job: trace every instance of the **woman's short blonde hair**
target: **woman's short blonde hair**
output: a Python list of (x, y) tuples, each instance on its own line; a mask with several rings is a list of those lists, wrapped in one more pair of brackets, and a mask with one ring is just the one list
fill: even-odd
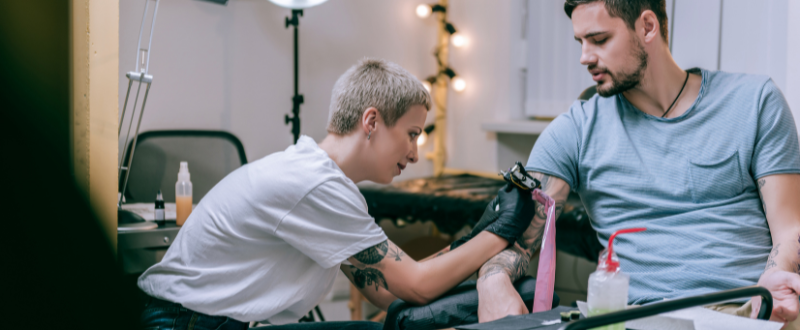
[(392, 127), (400, 117), (404, 115), (411, 106), (422, 105), (429, 111), (432, 103), (430, 95), (418, 79), (397, 64), (380, 59), (365, 58), (345, 72), (337, 81), (333, 89), (330, 107), (330, 117), (327, 132), (344, 136), (357, 128), (364, 110), (373, 107), (377, 109), (384, 121), (386, 126)]

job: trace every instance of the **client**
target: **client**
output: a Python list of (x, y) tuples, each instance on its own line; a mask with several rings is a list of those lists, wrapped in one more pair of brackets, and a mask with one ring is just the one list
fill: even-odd
[(517, 240), (533, 218), (535, 205), (529, 193), (510, 187), (500, 190), (496, 201), (500, 206), (487, 208), (490, 220), (483, 230), (457, 249), (434, 259), (416, 262), (389, 240), (367, 211), (367, 206), (355, 183), (367, 180), (387, 184), (418, 157), (416, 140), (421, 133), (431, 102), (429, 94), (417, 79), (398, 65), (377, 59), (365, 59), (345, 72), (333, 88), (327, 137), (318, 144), (308, 136), (301, 137), (295, 145), (237, 169), (222, 180), (200, 201), (162, 260), (144, 272), (137, 285), (151, 297), (142, 315), (142, 326), (149, 329), (246, 329), (251, 321), (269, 321), (271, 330), (327, 328), (368, 329), (382, 327), (378, 323), (352, 322), (294, 323), (319, 303), (331, 289), (339, 268), (378, 307), (385, 309), (396, 299), (418, 304), (426, 304), (464, 280), (485, 262)]

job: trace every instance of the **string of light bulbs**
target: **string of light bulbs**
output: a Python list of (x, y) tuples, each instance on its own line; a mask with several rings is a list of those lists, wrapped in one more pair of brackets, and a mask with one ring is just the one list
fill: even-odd
[[(442, 48), (448, 45), (438, 44), (434, 53), (436, 59), (439, 72), (435, 75), (430, 76), (423, 81), (423, 84), (428, 91), (431, 92), (433, 84), (444, 75), (448, 77), (451, 81), (453, 90), (457, 92), (461, 92), (465, 90), (467, 85), (465, 80), (457, 75), (453, 69), (442, 63), (439, 54)], [(450, 36), (449, 43), (458, 48), (464, 47), (469, 43), (469, 39), (458, 31), (452, 23), (446, 21), (446, 15), (440, 15), (445, 30)], [(416, 13), (418, 17), (424, 19), (429, 17), (434, 13), (446, 13), (446, 7), (439, 4), (421, 4), (416, 7)]]

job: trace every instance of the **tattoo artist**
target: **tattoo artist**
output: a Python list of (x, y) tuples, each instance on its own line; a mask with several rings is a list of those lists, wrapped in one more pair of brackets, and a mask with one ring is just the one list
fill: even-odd
[[(786, 329), (798, 329), (800, 269), (800, 150), (795, 122), (785, 99), (770, 77), (678, 67), (670, 52), (665, 0), (565, 0), (565, 11), (572, 21), (575, 40), (581, 44), (581, 64), (586, 65), (596, 84), (597, 94), (587, 101), (575, 102), (567, 112), (556, 118), (538, 138), (525, 168), (543, 183), (543, 191), (556, 200), (559, 214), (571, 189), (579, 194), (604, 247), (614, 230), (632, 227), (648, 227), (647, 232), (620, 237), (614, 244), (623, 268), (631, 275), (629, 304), (642, 304), (759, 284), (771, 291), (774, 301), (771, 320), (786, 323)], [(528, 312), (511, 283), (525, 273), (532, 254), (540, 246), (545, 215), (539, 208), (525, 234), (512, 246), (487, 262), (479, 271), (479, 318), (481, 322)], [(715, 305), (708, 308), (753, 319), (760, 307), (760, 297), (750, 301)]]
[(241, 167), (224, 178), (200, 201), (162, 260), (142, 274), (137, 284), (150, 298), (140, 321), (146, 329), (247, 329), (251, 321), (269, 321), (267, 330), (360, 329), (381, 329), (383, 324), (364, 321), (296, 323), (330, 292), (339, 268), (371, 303), (385, 310), (398, 297), (410, 303), (426, 304), (465, 280), (488, 260), (516, 241), (529, 225), (535, 206), (530, 193), (508, 186), (500, 191), (495, 205), (487, 211), (484, 229), (456, 251), (440, 257), (418, 262), (408, 257), (390, 240), (367, 212), (367, 206), (355, 183), (366, 180), (387, 184), (409, 164), (418, 161), (417, 142), (431, 104), (430, 95), (417, 78), (396, 64), (377, 59), (364, 59), (341, 76), (333, 89), (328, 134), (319, 144), (305, 135), (293, 146)]

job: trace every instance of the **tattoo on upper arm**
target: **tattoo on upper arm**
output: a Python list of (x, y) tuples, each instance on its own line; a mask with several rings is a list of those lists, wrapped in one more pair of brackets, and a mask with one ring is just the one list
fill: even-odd
[(401, 257), (407, 255), (400, 248), (395, 246), (395, 247), (389, 249), (388, 253), (387, 255), (391, 258), (396, 258), (393, 260), (397, 261), (401, 261)]
[(767, 261), (766, 268), (765, 266), (765, 271), (775, 267), (777, 264), (775, 261), (775, 257), (777, 256), (779, 252), (779, 248), (781, 244), (782, 243), (779, 243), (775, 245), (775, 246), (772, 250)]
[(364, 264), (369, 265), (376, 264), (383, 260), (387, 253), (388, 249), (388, 241), (384, 239), (384, 241), (376, 245), (366, 249), (354, 255), (353, 257), (360, 262)]
[(353, 283), (357, 288), (362, 289), (368, 286), (374, 286), (376, 291), (381, 287), (388, 290), (388, 285), (384, 276), (381, 271), (374, 268), (367, 267), (362, 270), (354, 266), (350, 266), (350, 271), (353, 277)]
[(757, 181), (758, 188), (759, 192), (759, 196), (761, 197), (762, 207), (765, 214), (766, 216), (767, 211), (762, 192), (762, 187), (765, 185), (766, 181), (766, 180), (762, 178)]

